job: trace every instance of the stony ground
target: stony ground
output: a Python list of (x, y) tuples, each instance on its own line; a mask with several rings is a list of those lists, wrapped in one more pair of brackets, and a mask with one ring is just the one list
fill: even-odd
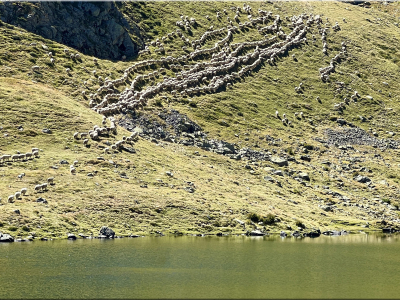
[[(0, 231), (18, 237), (66, 238), (68, 234), (97, 235), (102, 226), (110, 226), (117, 235), (168, 234), (239, 234), (257, 229), (265, 233), (294, 232), (381, 230), (385, 228), (399, 228), (399, 156), (398, 123), (399, 98), (398, 91), (400, 54), (397, 41), (400, 37), (397, 20), (399, 7), (397, 3), (360, 6), (337, 2), (253, 2), (253, 12), (260, 8), (282, 16), (306, 13), (322, 14), (324, 26), (328, 27), (328, 55), (323, 54), (320, 34), (317, 29), (309, 33), (318, 37), (271, 65), (263, 66), (253, 74), (216, 93), (174, 97), (167, 93), (157, 96), (142, 109), (115, 115), (118, 122), (117, 134), (108, 134), (83, 146), (83, 139), (73, 139), (73, 133), (88, 131), (95, 125), (101, 126), (102, 117), (89, 108), (88, 96), (101, 86), (98, 76), (119, 79), (125, 69), (137, 61), (161, 57), (151, 45), (151, 53), (128, 61), (94, 60), (83, 53), (79, 59), (72, 59), (62, 51), (66, 47), (74, 54), (78, 51), (5, 23), (1, 23), (0, 60), (0, 155), (29, 152), (34, 147), (39, 148), (39, 156), (33, 159), (0, 163)], [(215, 18), (216, 11), (228, 10), (231, 18), (230, 4), (217, 2), (196, 6), (191, 2), (152, 2), (137, 4), (123, 2), (120, 9), (130, 22), (137, 22), (152, 41), (174, 30), (181, 14), (195, 17), (201, 26), (193, 30), (190, 39), (197, 38), (211, 25), (217, 28), (227, 24)], [(342, 40), (348, 43), (348, 55), (326, 82), (320, 79), (319, 68), (326, 67), (340, 49)], [(105, 148), (130, 135), (132, 131), (139, 131), (139, 140), (116, 151), (104, 152)], [(178, 40), (173, 43), (165, 43), (166, 55), (181, 55), (184, 43)], [(254, 28), (237, 38), (237, 42), (249, 41), (260, 33)], [(34, 187), (45, 182), (48, 177), (54, 177), (54, 184), (43, 191), (35, 192)], [(29, 193), (9, 204), (8, 196), (26, 187)], [(290, 125), (275, 117), (276, 110), (287, 115)], [(77, 160), (77, 175), (71, 175), (69, 166)], [(48, 51), (53, 51), (56, 63), (50, 64)], [(357, 91), (360, 96), (354, 101), (346, 101)], [(331, 29), (337, 21), (342, 29), (336, 32)], [(42, 67), (38, 73), (31, 70), (34, 64)], [(300, 92), (294, 89), (301, 81), (304, 85)], [(335, 105), (341, 102), (347, 103), (339, 109)], [(139, 75), (153, 71), (145, 69)], [(212, 21), (205, 20), (208, 13)], [(284, 30), (290, 25), (285, 21)]]

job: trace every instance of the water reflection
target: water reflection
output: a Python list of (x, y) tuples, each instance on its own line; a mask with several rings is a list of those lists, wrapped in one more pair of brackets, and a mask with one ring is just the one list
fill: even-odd
[(53, 241), (26, 243), (0, 244), (0, 298), (222, 298), (386, 298), (398, 298), (395, 287), (400, 278), (399, 235), (369, 234), (322, 236), (318, 238), (282, 238), (277, 235), (261, 237), (232, 236), (226, 237), (175, 237), (102, 240)]

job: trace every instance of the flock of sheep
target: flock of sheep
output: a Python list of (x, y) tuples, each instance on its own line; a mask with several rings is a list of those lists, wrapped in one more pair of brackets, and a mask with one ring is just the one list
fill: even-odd
[[(78, 133), (80, 132), (75, 132), (73, 136), (75, 140), (83, 139), (83, 145), (88, 146), (90, 140), (86, 137), (90, 137), (91, 140), (98, 141), (101, 136), (107, 136), (111, 133), (115, 135), (117, 134), (117, 129), (116, 120), (112, 117), (108, 118), (110, 122), (110, 126), (105, 126), (107, 122), (106, 116), (103, 116), (102, 125), (106, 127), (100, 127), (96, 125), (92, 128), (94, 129), (87, 132)], [(135, 131), (128, 137), (123, 136), (122, 140), (117, 141), (108, 148), (107, 146), (104, 150), (104, 153), (109, 153), (111, 147), (111, 150), (119, 150), (124, 145), (122, 144), (131, 143), (138, 138), (138, 132)], [(75, 174), (76, 170), (74, 165), (71, 165), (70, 170), (71, 174)]]
[[(288, 35), (284, 33), (281, 26), (281, 16), (259, 9), (258, 16), (252, 16), (252, 8), (248, 5), (244, 4), (243, 8), (237, 7), (232, 21), (226, 10), (217, 13), (217, 18), (221, 20), (224, 14), (228, 22), (228, 26), (215, 30), (212, 25), (200, 38), (190, 41), (182, 31), (190, 32), (193, 26), (198, 25), (196, 19), (184, 16), (175, 24), (180, 28), (149, 44), (158, 47), (155, 51), (164, 53), (164, 41), (178, 37), (184, 41), (185, 45), (183, 50), (193, 47), (193, 52), (177, 57), (168, 56), (157, 59), (150, 59), (138, 62), (127, 68), (121, 78), (114, 80), (106, 78), (95, 94), (90, 94), (89, 106), (98, 113), (103, 114), (102, 127), (95, 125), (93, 129), (88, 132), (77, 132), (72, 136), (77, 140), (83, 139), (83, 144), (87, 146), (90, 139), (96, 141), (102, 136), (107, 136), (111, 133), (115, 135), (117, 131), (116, 120), (109, 116), (110, 126), (106, 126), (107, 116), (144, 106), (151, 99), (163, 92), (168, 92), (173, 95), (190, 96), (202, 93), (215, 93), (222, 88), (230, 88), (233, 83), (261, 66), (265, 62), (273, 65), (277, 58), (283, 55), (293, 48), (299, 46), (308, 41), (306, 35), (312, 25), (316, 24), (322, 37), (323, 47), (323, 53), (327, 54), (327, 47), (326, 40), (327, 28), (322, 28), (322, 20), (319, 15), (305, 14), (285, 18), (292, 30)], [(234, 35), (239, 33), (246, 28), (256, 28), (260, 34), (265, 35), (263, 39), (250, 42), (232, 43)], [(328, 67), (320, 69), (321, 79), (326, 81), (334, 70), (341, 57), (346, 54), (346, 45), (343, 41), (341, 52), (332, 59)], [(0, 157), (0, 163), (29, 159), (39, 156), (38, 148), (33, 148), (31, 153), (10, 155), (4, 155)], [(130, 137), (124, 137), (103, 151), (108, 154), (112, 150), (119, 150), (123, 144), (132, 142), (138, 137), (138, 133), (134, 131)], [(138, 74), (129, 82), (131, 73), (153, 66), (159, 68), (147, 74)], [(206, 42), (223, 34), (227, 35), (215, 43), (213, 48), (202, 48)], [(27, 188), (8, 197), (9, 203), (27, 193)], [(35, 186), (36, 192), (47, 189), (47, 184), (52, 184), (55, 178), (49, 178), (47, 183)], [(64, 53), (74, 59), (80, 59), (80, 54), (70, 54), (68, 49), (64, 49)], [(131, 85), (120, 93), (115, 89), (119, 86), (127, 84)], [(166, 77), (167, 69), (175, 71), (175, 77)], [(76, 174), (76, 163), (70, 166), (70, 174)], [(290, 125), (290, 122), (283, 113), (282, 123)], [(247, 14), (247, 21), (241, 23), (240, 19), (242, 14)], [(51, 63), (55, 62), (52, 52), (48, 52)], [(151, 52), (147, 46), (139, 55)], [(340, 30), (338, 23), (331, 29), (335, 31)], [(303, 113), (295, 113), (295, 117), (303, 118)], [(195, 64), (188, 64), (197, 60), (206, 60)], [(40, 66), (33, 66), (32, 70), (38, 70)], [(162, 82), (155, 83), (162, 76)], [(295, 90), (300, 91), (302, 83)], [(269, 38), (267, 34), (275, 34)], [(275, 117), (279, 117), (278, 110)], [(266, 24), (273, 20), (271, 25)], [(98, 59), (93, 59), (96, 64)], [(211, 19), (206, 15), (207, 20)], [(66, 69), (67, 73), (71, 70)]]
[[(17, 200), (21, 198), (23, 196), (25, 196), (28, 190), (28, 188), (22, 188), (21, 190), (16, 192), (16, 193), (9, 196), (8, 199), (8, 203), (10, 203), (14, 202), (14, 199)], [(53, 185), (54, 183), (54, 177), (49, 177), (51, 178), (48, 178), (46, 183), (43, 183), (35, 186), (34, 188), (35, 192), (38, 192), (47, 190), (48, 183), (49, 185)]]
[[(320, 16), (302, 14), (298, 16), (286, 17), (286, 21), (291, 21), (292, 32), (285, 34), (282, 30), (280, 16), (260, 9), (257, 17), (251, 16), (251, 6), (245, 5), (243, 9), (237, 7), (234, 19), (238, 27), (228, 17), (229, 25), (220, 29), (211, 28), (198, 39), (191, 42), (183, 34), (181, 29), (189, 31), (193, 25), (197, 23), (196, 19), (182, 16), (182, 20), (176, 23), (181, 28), (162, 37), (162, 41), (176, 37), (180, 37), (189, 46), (193, 47), (193, 51), (189, 54), (176, 57), (169, 56), (158, 59), (150, 59), (138, 62), (127, 68), (121, 78), (111, 80), (107, 78), (95, 94), (90, 94), (89, 106), (97, 112), (106, 116), (135, 109), (143, 106), (151, 99), (163, 92), (168, 92), (173, 95), (191, 96), (203, 93), (215, 93), (222, 88), (229, 88), (233, 83), (261, 66), (265, 62), (272, 64), (281, 56), (294, 47), (299, 46), (307, 41), (306, 35), (312, 25), (316, 23), (322, 34), (326, 39), (326, 28), (321, 28), (322, 20)], [(257, 28), (261, 34), (270, 33), (275, 35), (271, 37), (265, 36), (262, 40), (232, 44), (233, 36), (246, 27)], [(203, 44), (208, 40), (221, 35), (225, 32), (226, 36), (215, 43), (214, 47), (202, 49)], [(158, 69), (146, 74), (138, 74), (130, 81), (130, 74), (141, 69), (154, 66)], [(241, 23), (238, 18), (242, 12), (248, 14), (248, 21)], [(131, 85), (120, 93), (115, 89), (119, 86), (129, 84)], [(150, 44), (163, 48), (163, 43), (158, 39)], [(166, 77), (167, 69), (175, 71), (175, 77)], [(188, 63), (199, 59), (206, 60), (195, 64)], [(274, 20), (271, 25), (265, 26), (270, 20)], [(239, 55), (247, 50), (254, 50), (245, 54)], [(222, 14), (218, 13), (216, 18), (222, 18)], [(146, 47), (146, 52), (151, 51)], [(155, 83), (160, 78), (161, 82)], [(337, 62), (337, 58), (333, 63)]]
[(32, 151), (24, 154), (19, 153), (19, 151), (18, 150), (18, 154), (11, 155), (7, 154), (0, 156), (0, 163), (3, 163), (11, 161), (16, 162), (14, 161), (19, 161), (30, 160), (34, 158), (39, 156), (39, 149), (37, 148), (32, 148)]

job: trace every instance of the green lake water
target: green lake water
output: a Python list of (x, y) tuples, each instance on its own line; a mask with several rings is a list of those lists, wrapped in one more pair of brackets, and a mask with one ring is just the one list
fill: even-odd
[(58, 241), (0, 244), (0, 298), (222, 298), (400, 298), (400, 236), (359, 234), (345, 236), (296, 239), (275, 237), (149, 237), (131, 239)]

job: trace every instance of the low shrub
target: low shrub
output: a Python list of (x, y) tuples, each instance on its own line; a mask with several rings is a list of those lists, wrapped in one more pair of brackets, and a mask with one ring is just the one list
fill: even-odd
[(305, 226), (301, 221), (297, 220), (295, 224), (296, 226), (304, 229), (305, 227)]
[(274, 215), (270, 213), (264, 218), (263, 219), (263, 223), (266, 225), (271, 225), (275, 223), (275, 215)]

